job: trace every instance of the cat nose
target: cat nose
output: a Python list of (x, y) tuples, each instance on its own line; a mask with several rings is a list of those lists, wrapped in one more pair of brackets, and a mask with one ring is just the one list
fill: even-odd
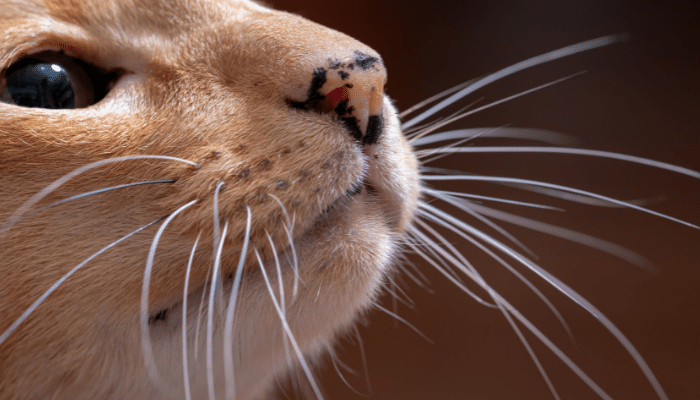
[(336, 115), (348, 130), (353, 138), (363, 145), (371, 145), (377, 143), (381, 135), (384, 123), (383, 114), (383, 92), (386, 79), (386, 69), (380, 57), (356, 50), (344, 57), (329, 57), (321, 65), (317, 65), (307, 76), (307, 88), (306, 99), (302, 101), (289, 100), (290, 105), (297, 108), (332, 114)]

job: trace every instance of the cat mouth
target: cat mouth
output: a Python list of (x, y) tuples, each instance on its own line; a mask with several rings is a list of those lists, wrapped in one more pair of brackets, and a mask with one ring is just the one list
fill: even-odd
[[(292, 252), (292, 247), (299, 248), (305, 246), (310, 242), (314, 242), (319, 235), (325, 234), (336, 226), (340, 218), (344, 217), (343, 212), (351, 201), (358, 201), (362, 194), (373, 197), (377, 195), (377, 190), (371, 182), (363, 179), (355, 183), (342, 195), (332, 202), (321, 212), (316, 216), (310, 226), (291, 240), (293, 244), (289, 244), (285, 247), (278, 249), (278, 256), (280, 260), (285, 259), (284, 254)], [(167, 305), (152, 309), (149, 313), (148, 324), (153, 327), (175, 321), (170, 315), (183, 305), (182, 298), (178, 298)], [(193, 287), (187, 296), (193, 299), (197, 299), (212, 283), (211, 278), (198, 287)], [(222, 276), (224, 285), (233, 283), (235, 272), (229, 271)], [(263, 259), (262, 264), (266, 266), (274, 263), (274, 259)], [(237, 258), (230, 260), (232, 266), (237, 262)]]
[(349, 197), (353, 197), (365, 191), (370, 194), (376, 194), (377, 190), (372, 182), (365, 179), (360, 182), (354, 184), (345, 192), (345, 196)]
[(317, 229), (327, 223), (327, 219), (330, 218), (333, 213), (340, 208), (346, 207), (348, 202), (359, 197), (364, 193), (368, 195), (372, 195), (376, 194), (376, 189), (371, 183), (365, 180), (362, 180), (352, 185), (344, 194), (337, 198), (324, 208), (325, 209), (314, 218), (314, 221), (306, 231), (299, 236), (301, 237), (305, 236), (310, 232)]

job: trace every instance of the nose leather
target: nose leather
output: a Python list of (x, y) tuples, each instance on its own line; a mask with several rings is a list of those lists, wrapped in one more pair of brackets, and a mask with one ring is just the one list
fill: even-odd
[(381, 135), (383, 124), (383, 91), (386, 80), (386, 70), (380, 58), (357, 50), (344, 57), (328, 57), (324, 64), (316, 66), (309, 74), (310, 78), (308, 85), (307, 98), (301, 101), (293, 100), (288, 101), (292, 107), (324, 113), (334, 114), (344, 125), (354, 139), (363, 145), (371, 145), (377, 143)]

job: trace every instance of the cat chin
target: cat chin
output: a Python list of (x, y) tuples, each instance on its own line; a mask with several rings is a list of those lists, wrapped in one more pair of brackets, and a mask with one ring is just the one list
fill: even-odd
[[(299, 270), (297, 277), (294, 256), (290, 248), (279, 252), (278, 258), (248, 268), (238, 295), (235, 321), (233, 325), (231, 347), (227, 347), (225, 311), (215, 317), (211, 337), (208, 341), (206, 290), (202, 287), (188, 295), (186, 312), (187, 346), (187, 363), (193, 373), (189, 379), (192, 394), (207, 394), (207, 343), (211, 343), (213, 377), (218, 398), (225, 398), (227, 381), (222, 354), (232, 352), (236, 399), (256, 398), (265, 393), (276, 375), (284, 380), (290, 369), (299, 369), (301, 358), (296, 356), (295, 349), (303, 353), (305, 361), (311, 364), (332, 345), (337, 336), (345, 332), (374, 301), (391, 266), (396, 252), (398, 235), (394, 233), (376, 196), (366, 190), (342, 199), (320, 216), (313, 226), (293, 243)], [(154, 393), (148, 388), (149, 396), (177, 396), (183, 393), (182, 306), (181, 302), (167, 310), (167, 317), (149, 324), (153, 354), (150, 375), (145, 374), (134, 376), (140, 382), (133, 386), (154, 386)], [(222, 290), (214, 309), (226, 310), (234, 279), (225, 279)], [(281, 309), (279, 276), (284, 290), (283, 316), (279, 316)], [(293, 340), (286, 334), (283, 324), (288, 324)], [(141, 348), (137, 339), (132, 348)], [(142, 396), (146, 392), (140, 391), (133, 396)]]
[[(99, 349), (102, 369), (72, 366), (74, 373), (81, 377), (74, 387), (64, 386), (60, 393), (62, 398), (85, 399), (185, 399), (184, 368), (188, 369), (188, 384), (192, 399), (209, 399), (208, 378), (213, 377), (216, 398), (227, 398), (227, 390), (235, 390), (235, 398), (245, 400), (265, 397), (276, 377), (283, 383), (291, 370), (301, 374), (301, 361), (311, 367), (329, 350), (337, 338), (347, 332), (361, 315), (371, 307), (392, 268), (399, 244), (399, 235), (387, 220), (385, 205), (380, 204), (377, 194), (364, 189), (359, 193), (341, 199), (318, 218), (311, 227), (294, 241), (294, 256), (290, 248), (279, 249), (276, 263), (275, 258), (259, 263), (254, 251), (249, 251), (249, 257), (238, 294), (231, 334), (233, 340), (227, 340), (226, 316), (234, 281), (231, 275), (223, 277), (222, 288), (214, 296), (212, 326), (208, 328), (209, 286), (194, 289), (166, 308), (149, 310), (148, 335), (150, 339), (150, 351), (142, 351), (143, 340), (136, 318), (119, 324), (120, 329), (96, 330), (94, 334), (105, 335), (99, 342), (109, 344)], [(233, 354), (233, 381), (227, 378), (223, 354)], [(233, 270), (238, 259), (228, 258), (222, 262), (222, 269)], [(280, 276), (284, 290), (284, 306), (280, 303)], [(285, 333), (284, 324), (288, 324), (293, 340)], [(183, 325), (186, 347), (183, 351)], [(208, 367), (211, 353), (211, 373)], [(297, 357), (296, 349), (304, 356)]]

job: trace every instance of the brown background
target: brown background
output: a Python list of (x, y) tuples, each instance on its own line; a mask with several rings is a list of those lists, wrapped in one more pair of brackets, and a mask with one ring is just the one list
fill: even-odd
[[(577, 146), (642, 156), (700, 170), (700, 5), (690, 2), (526, 2), (518, 3), (445, 1), (415, 2), (353, 0), (349, 2), (298, 0), (270, 0), (275, 7), (291, 11), (355, 37), (380, 51), (390, 72), (387, 90), (400, 110), (453, 85), (553, 49), (611, 33), (629, 32), (630, 41), (573, 57), (510, 78), (469, 98), (464, 105), (483, 96), (482, 104), (578, 71), (587, 70), (586, 74), (543, 91), (481, 113), (464, 121), (463, 127), (501, 126), (534, 127), (566, 133), (578, 138)], [(645, 255), (657, 268), (652, 274), (598, 251), (503, 224), (541, 257), (538, 262), (600, 308), (628, 337), (641, 352), (672, 399), (700, 399), (700, 293), (700, 231), (629, 210), (590, 207), (545, 199), (512, 189), (452, 184), (449, 189), (543, 202), (567, 208), (565, 213), (505, 207), (503, 209), (574, 229), (617, 243)], [(363, 372), (359, 348), (352, 339), (340, 343), (340, 358), (359, 372), (360, 377), (345, 374), (355, 390), (374, 399), (548, 399), (552, 397), (529, 356), (501, 314), (476, 303), (418, 259), (413, 260), (429, 278), (431, 293), (406, 279), (403, 286), (415, 304), (414, 310), (399, 304), (398, 313), (434, 341), (433, 345), (380, 311), (373, 312), (360, 330), (369, 369)], [(665, 199), (649, 207), (700, 225), (700, 181), (670, 173), (584, 157), (506, 156), (454, 156), (439, 165), (485, 174), (518, 176), (574, 186), (623, 199)], [(576, 341), (573, 345), (550, 312), (527, 289), (477, 251), (451, 237), (497, 289), (519, 308), (615, 399), (648, 399), (657, 398), (624, 349), (591, 317), (555, 291), (539, 284), (569, 321)], [(528, 337), (563, 399), (588, 399), (596, 396), (530, 334)], [(320, 377), (328, 399), (364, 399), (342, 382), (328, 361)], [(391, 309), (393, 304), (388, 296), (381, 303)], [(365, 374), (371, 382), (371, 394), (365, 382)]]

